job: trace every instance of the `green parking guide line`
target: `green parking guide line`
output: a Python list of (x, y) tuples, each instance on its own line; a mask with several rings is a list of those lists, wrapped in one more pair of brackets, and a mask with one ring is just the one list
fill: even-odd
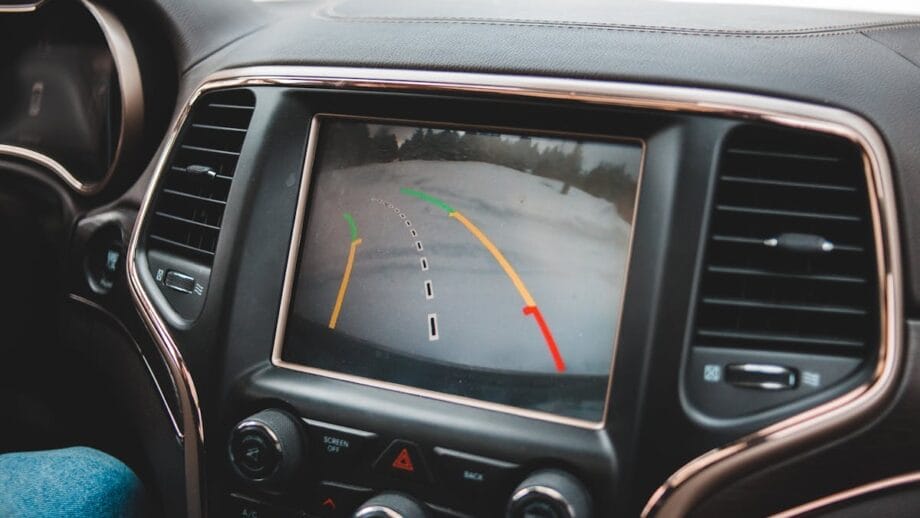
[(343, 216), (349, 225), (351, 241), (354, 242), (358, 237), (358, 231), (357, 226), (352, 216), (348, 213), (344, 213)]
[(449, 214), (456, 212), (455, 209), (443, 201), (435, 197), (421, 191), (408, 188), (403, 188), (399, 191), (405, 195), (411, 196), (435, 205), (444, 210)]

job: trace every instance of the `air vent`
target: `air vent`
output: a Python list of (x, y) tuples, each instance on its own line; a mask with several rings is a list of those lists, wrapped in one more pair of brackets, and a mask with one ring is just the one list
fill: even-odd
[(805, 132), (746, 126), (731, 133), (721, 160), (697, 310), (697, 318), (693, 344), (698, 347), (727, 348), (865, 358), (878, 336), (877, 281), (866, 179), (858, 148), (846, 141)]
[(228, 90), (204, 94), (195, 104), (184, 129), (175, 145), (151, 214), (152, 221), (147, 242), (148, 248), (167, 251), (206, 265), (212, 264), (229, 192), (245, 136), (255, 105), (254, 94), (248, 90)]

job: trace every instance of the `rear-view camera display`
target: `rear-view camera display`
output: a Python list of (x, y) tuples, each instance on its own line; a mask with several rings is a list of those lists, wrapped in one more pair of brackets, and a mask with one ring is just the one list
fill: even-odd
[(440, 396), (454, 396), (593, 422), (602, 421), (624, 288), (643, 149), (640, 141), (516, 133), (510, 130), (487, 130), (369, 121), (323, 115), (315, 119), (314, 161), (307, 164), (310, 187), (281, 355), (282, 361), (346, 375), (364, 383), (383, 382), (392, 388), (415, 388)]

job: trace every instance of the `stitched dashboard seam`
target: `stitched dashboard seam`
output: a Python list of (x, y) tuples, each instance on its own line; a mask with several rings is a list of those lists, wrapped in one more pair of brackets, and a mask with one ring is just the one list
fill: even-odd
[(652, 25), (625, 23), (581, 22), (569, 20), (543, 20), (536, 18), (495, 18), (471, 16), (427, 16), (421, 17), (397, 16), (354, 16), (336, 13), (333, 7), (317, 13), (321, 16), (332, 19), (361, 21), (424, 22), (481, 23), (527, 25), (545, 25), (557, 27), (563, 25), (576, 25), (603, 28), (620, 29), (643, 29), (682, 32), (699, 32), (725, 34), (800, 34), (818, 32), (839, 32), (910, 23), (920, 23), (920, 17), (903, 16), (887, 20), (839, 25), (827, 25), (789, 29), (707, 29), (669, 25)]
[(867, 22), (848, 24), (805, 27), (790, 29), (710, 29), (675, 26), (620, 23), (589, 22), (579, 21), (518, 18), (466, 17), (437, 16), (417, 17), (383, 16), (355, 16), (336, 13), (334, 7), (325, 10), (324, 15), (330, 18), (378, 21), (382, 20), (407, 21), (484, 22), (544, 25), (582, 25), (598, 27), (696, 32), (705, 32), (731, 34), (790, 34), (814, 32), (833, 32), (881, 26), (920, 22), (920, 18), (907, 16), (872, 22)]
[(832, 31), (770, 33), (770, 32), (737, 32), (687, 29), (675, 29), (638, 26), (618, 26), (586, 23), (572, 24), (549, 22), (537, 22), (531, 23), (511, 21), (495, 21), (467, 19), (423, 19), (375, 17), (325, 17), (328, 21), (352, 23), (426, 24), (507, 26), (606, 31), (667, 34), (690, 36), (760, 39), (783, 39), (810, 38), (845, 35), (856, 35), (863, 31), (874, 31), (920, 27), (920, 19), (889, 24), (871, 24)]
[(913, 58), (897, 50), (885, 42), (875, 38), (870, 34), (873, 32), (882, 32), (880, 31), (863, 31), (859, 33), (867, 39), (893, 53), (916, 68), (920, 68), (920, 63)]

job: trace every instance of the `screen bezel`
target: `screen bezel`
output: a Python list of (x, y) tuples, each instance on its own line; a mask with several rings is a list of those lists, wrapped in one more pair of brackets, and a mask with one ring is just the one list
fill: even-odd
[[(272, 366), (381, 389), (534, 419), (587, 429), (600, 430), (606, 426), (609, 409), (613, 376), (626, 296), (628, 290), (637, 215), (642, 191), (647, 149), (647, 143), (643, 138), (489, 125), (468, 124), (324, 112), (313, 114), (309, 122), (309, 132), (298, 195), (295, 217), (287, 260), (271, 358)], [(602, 413), (598, 421), (588, 420), (462, 396), (290, 362), (282, 358), (289, 314), (300, 261), (300, 249), (307, 222), (313, 171), (318, 147), (322, 120), (335, 119), (376, 124), (405, 125), (427, 128), (452, 128), (564, 139), (577, 139), (601, 142), (638, 144), (640, 151), (640, 161), (624, 270), (618, 312), (614, 321), (615, 329)]]

